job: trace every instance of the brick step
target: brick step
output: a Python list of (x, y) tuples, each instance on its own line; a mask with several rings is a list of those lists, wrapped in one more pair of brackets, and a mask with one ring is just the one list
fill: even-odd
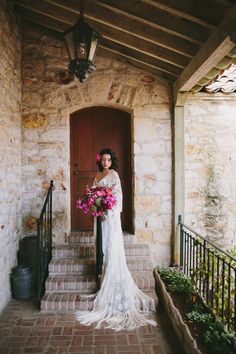
[[(89, 257), (79, 258), (64, 258), (62, 259), (58, 258), (52, 259), (49, 265), (49, 275), (56, 274), (56, 273), (61, 275), (66, 274), (72, 275), (75, 274), (79, 275), (84, 274), (94, 274), (95, 270), (95, 258)], [(152, 262), (149, 256), (127, 256), (126, 259), (127, 265), (130, 271), (136, 271), (151, 270), (152, 272), (153, 266)]]
[[(71, 244), (77, 243), (82, 244), (94, 244), (95, 242), (95, 237), (93, 233), (93, 231), (78, 231), (74, 232), (71, 232), (68, 238), (68, 243)], [(131, 244), (135, 242), (136, 242), (136, 236), (132, 234), (126, 233), (128, 232), (123, 232), (123, 237), (125, 245), (127, 243)]]
[[(79, 294), (77, 293), (46, 293), (43, 297), (41, 301), (41, 311), (45, 312), (56, 311), (54, 310), (61, 311), (88, 310), (92, 310), (94, 300), (92, 299), (87, 299)], [(145, 290), (144, 292), (153, 298), (157, 307), (158, 304), (158, 300), (154, 290)]]
[[(52, 254), (53, 258), (59, 258), (80, 257), (84, 257), (95, 256), (95, 245), (93, 244), (66, 244), (68, 245), (63, 245), (55, 246), (52, 251)], [(125, 244), (125, 252), (126, 256), (149, 256), (150, 254), (150, 250), (148, 245), (144, 244)]]
[(74, 274), (80, 275), (87, 274), (94, 274), (95, 272), (95, 259), (90, 257), (82, 257), (80, 258), (70, 258), (56, 259), (52, 259), (50, 263), (49, 264), (49, 275), (53, 274), (58, 273), (62, 275), (65, 274), (73, 275)]
[(92, 299), (87, 299), (82, 297), (81, 294), (75, 293), (46, 293), (43, 297), (41, 301), (40, 307), (41, 311), (47, 312), (48, 311), (55, 311), (55, 310), (59, 311), (80, 310), (90, 310), (92, 309), (94, 300)]
[[(94, 275), (51, 275), (47, 278), (46, 285), (46, 292), (70, 292), (77, 291), (85, 293), (95, 292), (96, 288), (96, 283)], [(134, 280), (137, 286), (141, 289), (154, 289), (155, 281), (153, 275), (151, 271), (132, 271), (131, 273)]]
[(95, 276), (86, 274), (87, 275), (51, 275), (47, 278), (45, 286), (46, 290), (46, 292), (69, 292), (77, 291), (85, 293), (89, 293), (97, 291), (96, 290), (96, 285)]

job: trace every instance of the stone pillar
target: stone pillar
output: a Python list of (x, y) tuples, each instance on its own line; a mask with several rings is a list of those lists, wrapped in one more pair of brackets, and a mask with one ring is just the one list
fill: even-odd
[(179, 215), (181, 215), (183, 221), (184, 215), (184, 202), (185, 198), (184, 177), (184, 107), (186, 100), (186, 93), (182, 94), (178, 94), (177, 100), (174, 109), (174, 184), (173, 205), (174, 209), (173, 218), (173, 226), (172, 259), (172, 263), (176, 264), (180, 264), (180, 236), (178, 221)]

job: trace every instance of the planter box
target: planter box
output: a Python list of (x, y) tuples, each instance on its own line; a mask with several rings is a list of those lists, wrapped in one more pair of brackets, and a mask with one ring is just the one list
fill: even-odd
[(156, 288), (156, 292), (163, 305), (165, 310), (169, 317), (171, 323), (175, 331), (178, 338), (182, 345), (184, 350), (189, 354), (202, 354), (198, 347), (195, 339), (193, 338), (188, 326), (184, 322), (180, 313), (174, 304), (170, 295), (167, 291), (165, 285), (161, 279), (157, 271), (155, 269), (154, 272), (155, 282)]

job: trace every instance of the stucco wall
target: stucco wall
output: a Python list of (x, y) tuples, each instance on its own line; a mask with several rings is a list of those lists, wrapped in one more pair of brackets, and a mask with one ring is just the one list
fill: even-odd
[(9, 274), (12, 267), (16, 265), (16, 252), (18, 247), (18, 243), (20, 227), (20, 199), (21, 177), (21, 118), (20, 114), (21, 82), (20, 72), (21, 66), (21, 48), (20, 31), (16, 20), (12, 14), (10, 6), (4, 0), (0, 2), (0, 81), (0, 160), (0, 257), (0, 313), (8, 301), (11, 295), (10, 289)]
[(169, 89), (167, 83), (128, 66), (111, 60), (107, 60), (97, 57), (96, 61), (97, 71), (89, 77), (87, 81), (82, 84), (76, 79), (68, 84), (63, 84), (60, 78), (59, 72), (67, 68), (68, 60), (65, 48), (63, 43), (24, 26), (23, 35), (23, 89), (22, 103), (23, 117), (22, 144), (23, 149), (22, 170), (23, 192), (22, 196), (23, 226), (24, 231), (31, 232), (35, 226), (34, 220), (38, 215), (46, 190), (48, 181), (53, 178), (56, 188), (54, 194), (54, 219), (53, 230), (55, 243), (63, 243), (67, 238), (70, 228), (70, 186), (69, 125), (69, 118), (71, 113), (85, 107), (96, 105), (102, 105), (127, 110), (132, 113), (133, 121), (134, 158), (135, 212), (135, 232), (140, 242), (147, 242), (151, 244), (155, 262), (168, 264), (170, 260), (171, 212), (171, 135)]
[(205, 94), (197, 94), (188, 100), (185, 109), (185, 153), (186, 163), (185, 167), (186, 201), (186, 224), (191, 226), (214, 241), (219, 245), (229, 249), (236, 245), (236, 140), (236, 94), (229, 95), (217, 94), (213, 96)]

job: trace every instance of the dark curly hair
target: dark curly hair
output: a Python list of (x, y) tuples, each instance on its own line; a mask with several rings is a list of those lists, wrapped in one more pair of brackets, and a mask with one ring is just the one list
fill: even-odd
[[(114, 152), (109, 148), (105, 148), (101, 150), (99, 154), (101, 155), (101, 157), (105, 154), (107, 154), (111, 156), (112, 163), (109, 169), (112, 169), (117, 170), (118, 168), (117, 162), (119, 161), (117, 159)], [(102, 163), (101, 165), (101, 160), (100, 160), (96, 162), (98, 163), (97, 164), (100, 172), (104, 171), (103, 170)]]

